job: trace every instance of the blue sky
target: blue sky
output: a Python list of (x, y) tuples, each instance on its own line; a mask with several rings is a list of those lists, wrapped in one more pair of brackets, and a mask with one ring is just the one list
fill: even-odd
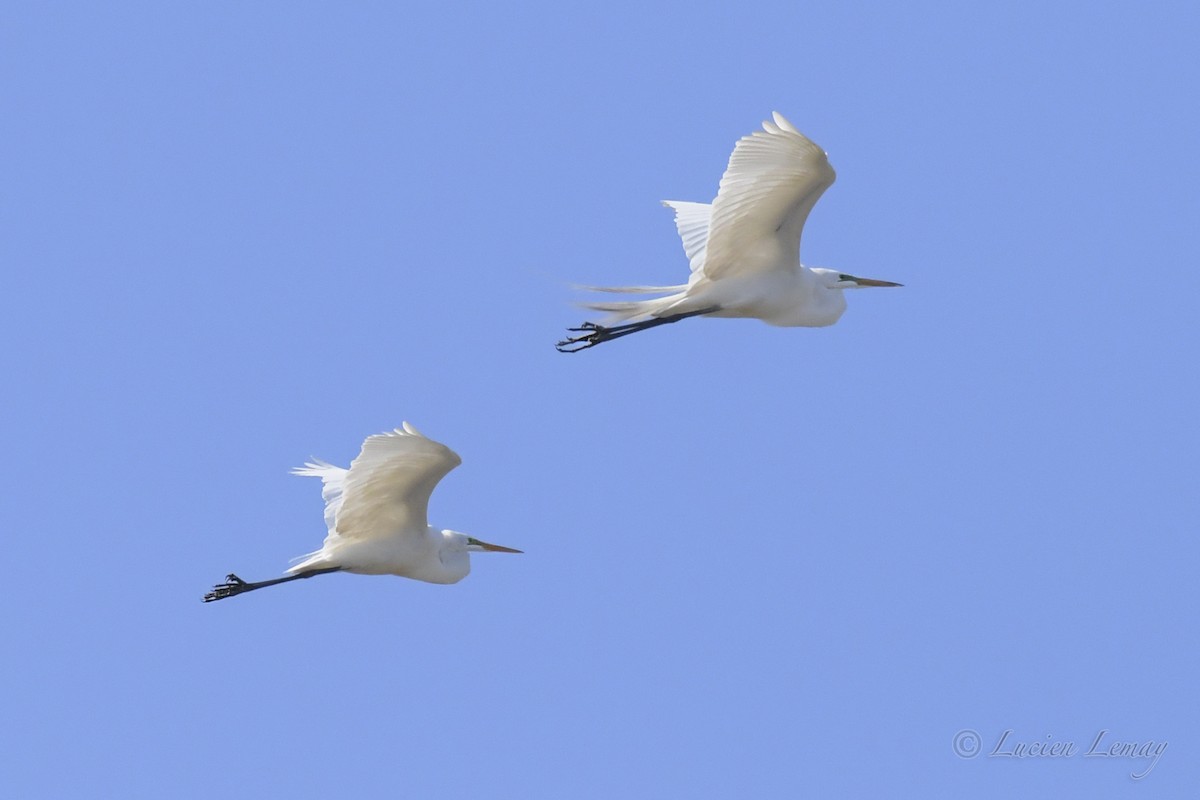
[[(182, 3), (16, 4), (0, 26), (4, 330), (6, 518), (6, 796), (122, 796), (457, 797), (777, 796), (1182, 797), (1200, 784), (1197, 613), (1197, 221), (1200, 216), (1198, 10), (1190, 3), (819, 4), (440, 4)], [(808, 220), (804, 262), (905, 283), (905, 289), (855, 292), (843, 320), (828, 330), (775, 329), (750, 320), (693, 320), (565, 357), (551, 345), (586, 314), (571, 306), (570, 283), (677, 283), (688, 268), (662, 199), (710, 200), (733, 143), (777, 109), (827, 150), (840, 176)], [(347, 464), (365, 436), (410, 421), (464, 456), (431, 501), (432, 522), (525, 550), (525, 556), (477, 556), (471, 577), (452, 587), (338, 574), (205, 606), (199, 596), (229, 570), (251, 579), (272, 577), (324, 536), (318, 487), (286, 472), (312, 455)], [(1084, 757), (1099, 732), (1110, 742), (1169, 743), (1145, 779), (1146, 759)], [(1007, 729), (1007, 743), (1075, 742), (1070, 758), (988, 757)], [(982, 754), (955, 756), (959, 731), (977, 731)]]

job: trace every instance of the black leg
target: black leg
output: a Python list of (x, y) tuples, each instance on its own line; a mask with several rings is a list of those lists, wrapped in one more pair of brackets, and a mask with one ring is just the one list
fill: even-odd
[(342, 567), (332, 567), (330, 568), (311, 570), (296, 574), (275, 579), (257, 582), (247, 582), (232, 573), (226, 576), (226, 582), (215, 586), (212, 590), (203, 597), (203, 602), (209, 602), (230, 597), (246, 592), (295, 580), (341, 571)]
[(580, 327), (568, 329), (570, 331), (584, 334), (559, 341), (555, 346), (559, 352), (572, 353), (598, 345), (598, 344), (662, 325), (673, 323), (691, 317), (708, 314), (719, 310), (718, 305), (708, 308), (686, 313), (662, 317), (655, 317), (647, 320), (608, 327), (585, 321)]

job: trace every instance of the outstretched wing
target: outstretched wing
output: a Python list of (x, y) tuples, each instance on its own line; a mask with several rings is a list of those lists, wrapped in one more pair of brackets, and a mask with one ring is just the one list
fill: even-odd
[(701, 270), (705, 261), (706, 251), (712, 207), (710, 204), (684, 201), (663, 201), (663, 205), (672, 209), (675, 213), (675, 223), (691, 268), (692, 273)]
[(782, 268), (798, 269), (801, 233), (809, 213), (823, 192), (834, 182), (836, 175), (823, 150), (802, 134), (780, 114), (773, 112), (773, 121), (763, 122), (763, 130), (744, 137), (736, 144), (713, 204), (703, 271), (711, 279), (772, 271)]
[(345, 478), (348, 473), (346, 469), (330, 464), (322, 460), (314, 459), (301, 467), (293, 468), (292, 474), (301, 476), (320, 477), (323, 483), (322, 496), (325, 503), (325, 520), (330, 536), (335, 535), (337, 518), (341, 508)]
[(336, 535), (351, 538), (374, 538), (425, 530), (428, 502), (437, 483), (461, 462), (461, 458), (449, 448), (424, 436), (405, 421), (401, 429), (368, 437), (341, 482), (340, 502), (335, 511)]

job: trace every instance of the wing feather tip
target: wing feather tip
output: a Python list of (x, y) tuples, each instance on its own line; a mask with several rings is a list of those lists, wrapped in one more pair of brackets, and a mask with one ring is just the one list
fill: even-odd
[(292, 468), (288, 473), (299, 476), (322, 477), (324, 473), (332, 469), (340, 469), (335, 466), (320, 459), (314, 457), (301, 466)]
[(774, 124), (784, 132), (795, 133), (800, 134), (799, 130), (787, 119), (782, 114), (777, 111), (772, 111), (772, 117)]

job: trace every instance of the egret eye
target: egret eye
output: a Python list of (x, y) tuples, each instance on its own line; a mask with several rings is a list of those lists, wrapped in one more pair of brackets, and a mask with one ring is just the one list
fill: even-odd
[(840, 281), (845, 281), (852, 282), (856, 280), (853, 277), (845, 274), (839, 274), (838, 279)]

